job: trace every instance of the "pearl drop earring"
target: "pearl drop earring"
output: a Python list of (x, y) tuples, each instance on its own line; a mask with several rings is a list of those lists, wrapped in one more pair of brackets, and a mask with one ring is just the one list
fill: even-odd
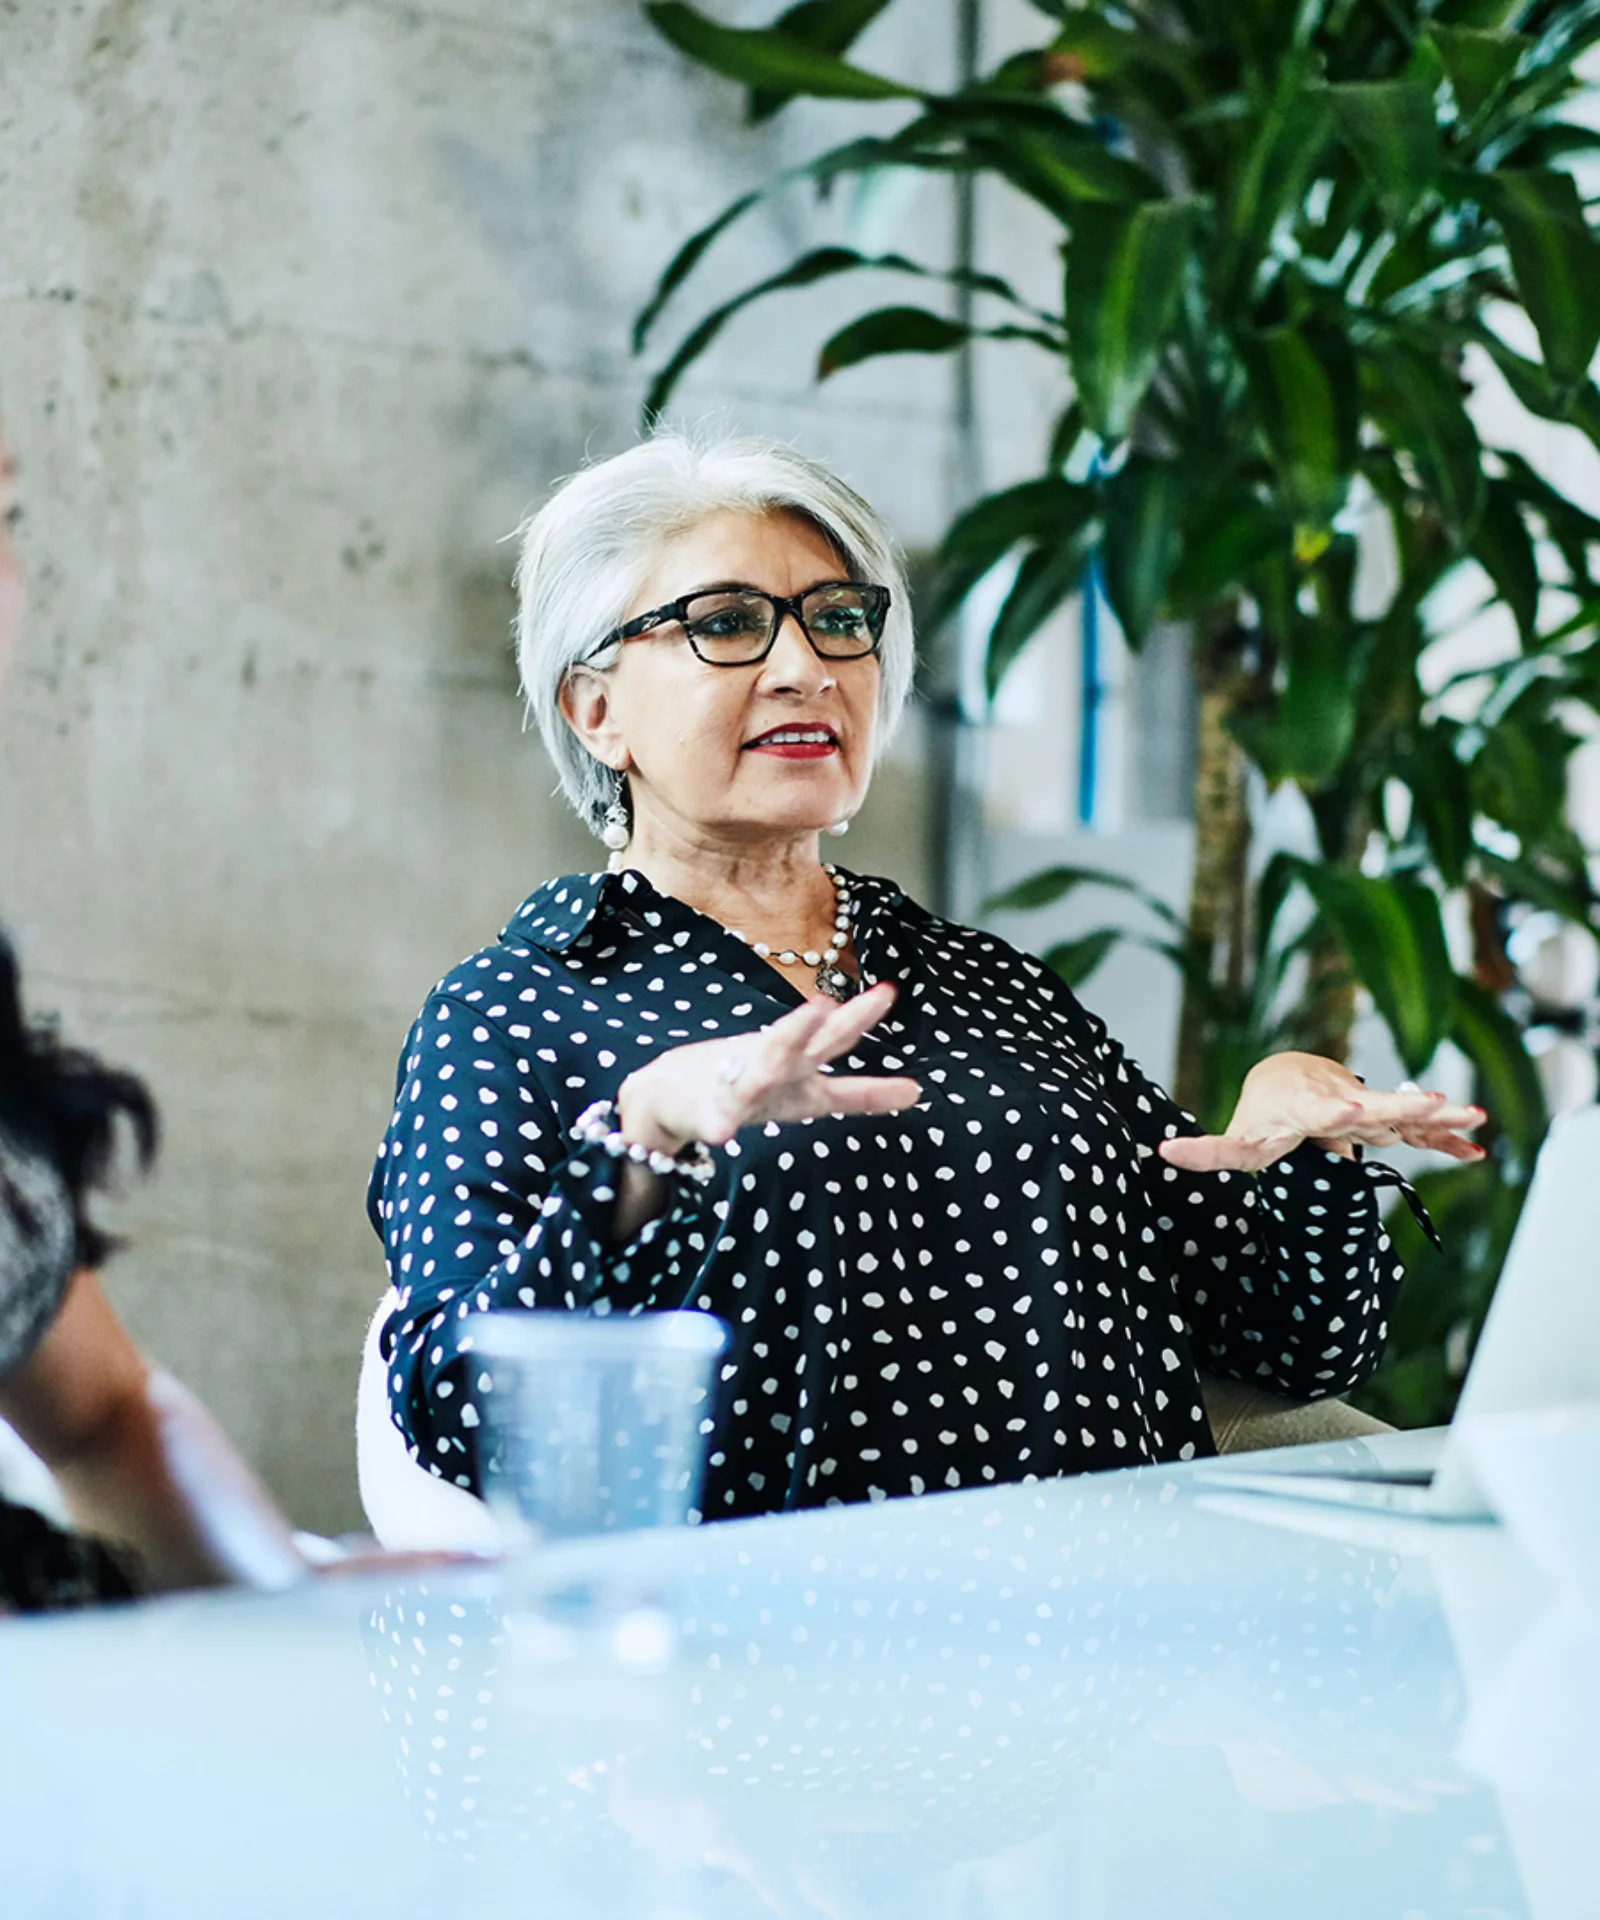
[(848, 833), (850, 825), (849, 819), (845, 818), (828, 825), (825, 830), (831, 837), (842, 837)]
[(599, 837), (603, 845), (613, 852), (621, 852), (628, 844), (632, 833), (625, 803), (623, 784), (619, 776), (617, 783), (615, 795), (605, 814)]

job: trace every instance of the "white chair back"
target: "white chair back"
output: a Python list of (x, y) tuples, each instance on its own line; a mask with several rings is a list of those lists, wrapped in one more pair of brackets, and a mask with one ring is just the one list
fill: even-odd
[(378, 1342), (398, 1298), (390, 1288), (372, 1316), (364, 1342), (356, 1411), (357, 1468), (360, 1496), (369, 1525), (380, 1544), (390, 1551), (496, 1551), (501, 1543), (490, 1513), (475, 1496), (422, 1468), (411, 1455), (390, 1414), (385, 1364)]

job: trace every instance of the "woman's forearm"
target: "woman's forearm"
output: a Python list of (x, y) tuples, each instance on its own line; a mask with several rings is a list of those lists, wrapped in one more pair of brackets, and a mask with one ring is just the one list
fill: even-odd
[(113, 1313), (91, 1274), (76, 1275), (58, 1318), (30, 1358), (0, 1381), (0, 1412), (50, 1467), (79, 1526), (135, 1549), (147, 1582), (157, 1590), (238, 1583), (268, 1589), (288, 1585), (306, 1571), (287, 1523), (201, 1402), (171, 1376), (149, 1365)]

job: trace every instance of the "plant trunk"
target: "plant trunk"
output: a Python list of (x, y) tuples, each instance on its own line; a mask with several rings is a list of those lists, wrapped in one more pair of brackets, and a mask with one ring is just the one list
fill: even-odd
[[(1248, 683), (1237, 666), (1209, 667), (1203, 658), (1199, 665), (1200, 688), (1195, 797), (1195, 852), (1187, 931), (1196, 970), (1215, 983), (1221, 972), (1230, 987), (1243, 981), (1248, 921), (1247, 866), (1250, 834), (1246, 786), (1247, 762), (1226, 725)], [(1215, 1089), (1208, 1087), (1213, 1050), (1209, 1043), (1210, 1007), (1195, 978), (1186, 978), (1181, 1005), (1174, 1093), (1180, 1104), (1206, 1122)]]
[[(1358, 985), (1343, 944), (1331, 927), (1321, 926), (1309, 952), (1302, 1027), (1304, 1048), (1344, 1064), (1348, 1063), (1357, 1008)], [(1347, 789), (1335, 790), (1313, 799), (1312, 806), (1322, 861), (1350, 872), (1359, 871), (1373, 824), (1371, 800)]]
[(1341, 943), (1330, 933), (1316, 940), (1308, 957), (1305, 1022), (1307, 1049), (1344, 1064), (1348, 1063), (1356, 1009), (1357, 984)]

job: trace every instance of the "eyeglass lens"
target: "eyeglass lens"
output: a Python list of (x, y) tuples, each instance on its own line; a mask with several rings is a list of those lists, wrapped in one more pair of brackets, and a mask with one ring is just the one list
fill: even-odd
[[(769, 597), (751, 589), (710, 592), (694, 596), (684, 607), (683, 626), (695, 650), (705, 659), (721, 663), (753, 659), (766, 651), (775, 631), (778, 611)], [(800, 601), (801, 620), (815, 650), (826, 657), (847, 658), (870, 653), (876, 644), (876, 607), (872, 596), (847, 585), (827, 585), (805, 594)]]

